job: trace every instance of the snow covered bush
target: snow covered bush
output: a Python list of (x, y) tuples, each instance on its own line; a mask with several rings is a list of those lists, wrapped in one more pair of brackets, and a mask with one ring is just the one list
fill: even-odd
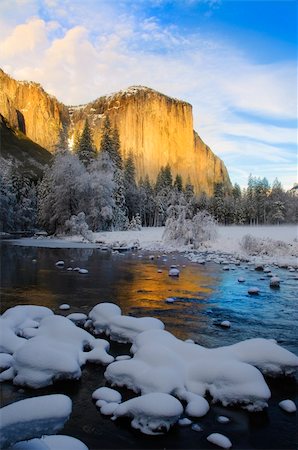
[(245, 234), (240, 243), (241, 248), (249, 255), (274, 255), (280, 253), (282, 254), (288, 252), (288, 244), (282, 241), (274, 240), (267, 238), (268, 239), (257, 238), (249, 234)]
[(65, 222), (65, 228), (66, 232), (72, 235), (80, 235), (90, 242), (94, 241), (93, 240), (93, 234), (91, 230), (90, 231), (88, 225), (86, 222), (86, 217), (84, 212), (80, 212), (77, 216), (75, 215), (71, 216), (71, 218)]
[(196, 249), (202, 242), (215, 239), (216, 235), (216, 223), (213, 217), (206, 211), (200, 211), (193, 217), (192, 222), (193, 245)]
[(216, 223), (213, 217), (206, 211), (200, 211), (192, 217), (189, 211), (187, 203), (182, 199), (179, 204), (175, 206), (173, 204), (169, 209), (169, 216), (166, 222), (165, 230), (162, 238), (167, 242), (175, 242), (182, 245), (192, 244), (195, 249), (203, 242), (214, 239), (216, 236)]

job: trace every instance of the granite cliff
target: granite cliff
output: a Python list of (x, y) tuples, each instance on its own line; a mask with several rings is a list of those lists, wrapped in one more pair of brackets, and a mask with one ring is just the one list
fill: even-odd
[(30, 82), (17, 82), (0, 70), (0, 112), (9, 122), (13, 126), (18, 128), (32, 140), (53, 153), (62, 129), (67, 130), (70, 144), (76, 133), (82, 130), (86, 117), (91, 127), (96, 147), (100, 145), (102, 126), (105, 118), (108, 114), (113, 126), (117, 126), (119, 132), (123, 157), (127, 156), (130, 151), (134, 154), (138, 178), (147, 174), (154, 182), (161, 166), (170, 165), (174, 176), (178, 173), (182, 175), (184, 182), (189, 176), (197, 192), (204, 191), (208, 194), (212, 194), (215, 182), (222, 182), (229, 187), (230, 181), (225, 165), (200, 138), (193, 128), (192, 106), (186, 102), (171, 98), (149, 88), (140, 86), (131, 87), (117, 93), (102, 97), (85, 105), (67, 107), (45, 92), (39, 84)]

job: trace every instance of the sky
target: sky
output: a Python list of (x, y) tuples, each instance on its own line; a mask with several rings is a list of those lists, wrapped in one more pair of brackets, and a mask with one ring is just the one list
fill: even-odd
[(0, 67), (10, 75), (19, 80), (31, 80), (41, 83), (45, 90), (66, 104), (73, 105), (86, 103), (99, 97), (135, 85), (145, 85), (173, 97), (188, 101), (193, 105), (194, 128), (215, 153), (223, 159), (228, 169), (232, 182), (245, 186), (250, 173), (257, 177), (266, 177), (270, 183), (277, 177), (288, 190), (297, 180), (297, 0), (51, 0), (0, 0)]

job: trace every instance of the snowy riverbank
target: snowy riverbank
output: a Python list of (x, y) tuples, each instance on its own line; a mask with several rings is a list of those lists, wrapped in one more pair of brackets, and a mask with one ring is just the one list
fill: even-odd
[[(298, 231), (296, 225), (283, 225), (281, 226), (217, 226), (217, 236), (215, 240), (203, 243), (200, 248), (195, 251), (200, 253), (229, 254), (239, 258), (243, 258), (255, 262), (276, 263), (280, 265), (286, 265), (297, 266), (298, 250)], [(162, 237), (164, 229), (162, 226), (157, 228), (144, 228), (140, 231), (119, 231), (94, 233), (94, 243), (85, 242), (81, 236), (67, 236), (51, 238), (25, 238), (12, 241), (16, 245), (55, 248), (96, 248), (100, 246), (112, 247), (116, 245), (132, 246), (136, 244), (143, 250), (165, 252), (189, 252), (194, 250), (189, 246), (185, 246), (174, 243), (165, 243)], [(240, 245), (245, 235), (250, 235), (257, 240), (257, 247), (249, 252)]]

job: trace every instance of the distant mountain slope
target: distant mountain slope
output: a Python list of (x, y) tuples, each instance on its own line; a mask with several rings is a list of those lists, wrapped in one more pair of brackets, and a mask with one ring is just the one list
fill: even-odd
[(46, 164), (47, 164), (51, 161), (52, 155), (47, 150), (35, 143), (22, 133), (22, 132), (11, 127), (7, 120), (0, 114), (0, 154), (7, 164), (15, 164), (23, 174), (33, 179), (39, 178), (41, 175)]

